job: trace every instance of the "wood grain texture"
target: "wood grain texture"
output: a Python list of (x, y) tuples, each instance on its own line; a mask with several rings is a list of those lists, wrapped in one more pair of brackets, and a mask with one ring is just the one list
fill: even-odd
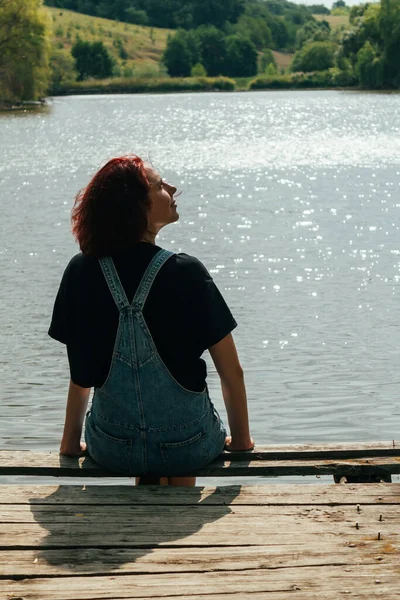
[(251, 599), (253, 593), (263, 594), (266, 599), (272, 593), (286, 593), (288, 598), (296, 598), (297, 592), (308, 593), (310, 598), (326, 599), (325, 592), (336, 593), (336, 598), (346, 597), (346, 592), (369, 592), (370, 598), (379, 597), (373, 594), (376, 590), (382, 599), (387, 597), (388, 593), (400, 593), (399, 567), (392, 565), (357, 565), (344, 568), (340, 566), (331, 566), (278, 569), (272, 571), (267, 569), (245, 570), (238, 572), (185, 573), (181, 578), (175, 573), (156, 576), (144, 574), (99, 577), (37, 578), (14, 581), (0, 580), (0, 597), (10, 599), (22, 598), (26, 600), (77, 600), (143, 598), (164, 598), (170, 596), (189, 599), (194, 596), (222, 594), (248, 594)]
[(92, 548), (82, 549), (76, 548), (52, 549), (51, 563), (39, 548), (32, 550), (5, 550), (1, 551), (0, 578), (12, 575), (19, 578), (55, 576), (60, 577), (78, 575), (145, 574), (199, 572), (234, 571), (245, 569), (270, 569), (304, 567), (340, 566), (378, 564), (399, 565), (400, 545), (383, 543), (378, 540), (353, 542), (345, 542), (339, 537), (324, 547), (318, 540), (307, 544), (306, 552), (302, 543), (277, 544), (242, 547), (238, 546), (216, 547), (169, 548), (155, 547), (145, 554), (142, 549), (128, 548), (114, 548), (110, 549)]
[(85, 504), (117, 506), (132, 505), (178, 506), (203, 504), (208, 505), (234, 505), (239, 504), (248, 505), (298, 505), (377, 504), (400, 504), (400, 483), (384, 484), (354, 484), (348, 485), (322, 484), (272, 484), (248, 486), (232, 485), (217, 487), (206, 486), (193, 488), (160, 486), (135, 486), (129, 483), (124, 485), (0, 485), (0, 511), (2, 504), (57, 504), (69, 504), (78, 505)]
[[(346, 473), (353, 476), (381, 473), (383, 475), (400, 473), (400, 444), (394, 441), (365, 444), (344, 444), (297, 446), (269, 446), (257, 448), (252, 453), (224, 453), (210, 465), (196, 472), (189, 472), (188, 475), (207, 476), (267, 476), (272, 477), (296, 475), (336, 475)], [(92, 477), (109, 476), (121, 476), (121, 474), (111, 473), (100, 467), (88, 456), (76, 458), (62, 456), (57, 453), (42, 453), (27, 451), (4, 451), (0, 452), (0, 475), (76, 476)]]
[(193, 600), (337, 600), (341, 598), (394, 600), (400, 597), (400, 484), (312, 485), (271, 485), (181, 488), (141, 486), (0, 486), (0, 598), (7, 600), (109, 600), (136, 599)]

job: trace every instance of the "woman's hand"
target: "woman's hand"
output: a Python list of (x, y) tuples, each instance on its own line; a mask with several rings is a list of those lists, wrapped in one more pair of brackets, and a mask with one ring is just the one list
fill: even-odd
[(81, 456), (86, 453), (87, 447), (86, 443), (85, 442), (81, 442), (78, 444), (73, 445), (63, 444), (62, 442), (60, 449), (60, 454), (64, 455), (65, 456)]
[(233, 440), (231, 436), (227, 436), (225, 443), (225, 450), (233, 452), (234, 451), (250, 451), (254, 449), (254, 441), (251, 437), (247, 440), (242, 441), (242, 440), (237, 441)]

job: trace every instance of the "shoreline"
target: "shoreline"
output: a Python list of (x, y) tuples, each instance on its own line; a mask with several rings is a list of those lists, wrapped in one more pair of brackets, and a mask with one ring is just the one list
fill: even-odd
[(285, 92), (302, 91), (306, 92), (315, 91), (328, 91), (351, 92), (383, 94), (393, 94), (400, 93), (400, 90), (388, 88), (379, 90), (365, 89), (358, 86), (305, 86), (277, 87), (273, 86), (269, 87), (253, 89), (243, 87), (230, 89), (212, 88), (208, 87), (203, 89), (195, 88), (184, 88), (171, 86), (169, 89), (158, 89), (154, 86), (148, 88), (142, 87), (136, 90), (119, 88), (119, 86), (97, 87), (82, 86), (82, 87), (67, 88), (50, 94), (45, 98), (37, 101), (26, 101), (13, 104), (9, 103), (0, 105), (0, 113), (10, 113), (32, 111), (50, 106), (51, 102), (53, 98), (72, 96), (119, 95), (138, 95), (142, 94), (157, 95), (218, 92), (219, 93), (242, 93), (249, 92), (253, 93), (262, 92)]

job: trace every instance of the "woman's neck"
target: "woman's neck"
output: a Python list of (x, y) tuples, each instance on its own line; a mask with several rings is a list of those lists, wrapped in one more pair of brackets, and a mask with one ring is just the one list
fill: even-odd
[(139, 241), (150, 243), (154, 245), (155, 245), (155, 241), (157, 233), (150, 231), (146, 231), (142, 236), (141, 240)]

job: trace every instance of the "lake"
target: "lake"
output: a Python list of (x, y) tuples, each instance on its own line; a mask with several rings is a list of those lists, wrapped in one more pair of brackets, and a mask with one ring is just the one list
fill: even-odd
[[(184, 192), (179, 199), (180, 222), (163, 229), (158, 242), (166, 248), (195, 255), (207, 266), (239, 324), (234, 334), (246, 377), (253, 436), (258, 444), (390, 440), (400, 437), (399, 321), (400, 241), (400, 94), (323, 91), (286, 91), (282, 92), (94, 96), (55, 98), (49, 107), (41, 111), (0, 115), (0, 168), (2, 217), (0, 223), (0, 331), (1, 397), (0, 448), (57, 450), (61, 438), (69, 376), (65, 348), (47, 336), (53, 303), (64, 268), (78, 250), (70, 232), (70, 211), (75, 194), (107, 159), (117, 155), (134, 152), (151, 161), (159, 172)], [(209, 387), (218, 409), (224, 414), (218, 376), (209, 364)]]

